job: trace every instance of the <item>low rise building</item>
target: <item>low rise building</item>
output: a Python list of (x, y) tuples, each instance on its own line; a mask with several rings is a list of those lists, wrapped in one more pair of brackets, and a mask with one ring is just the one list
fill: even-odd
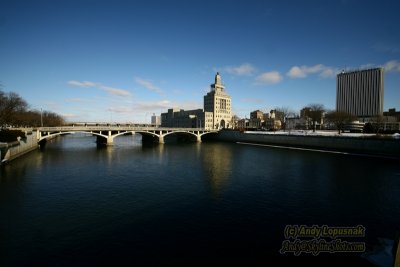
[(199, 128), (212, 129), (212, 118), (213, 114), (209, 112), (206, 112), (202, 109), (189, 110), (177, 109), (169, 109), (166, 113), (161, 114), (161, 127), (184, 128)]

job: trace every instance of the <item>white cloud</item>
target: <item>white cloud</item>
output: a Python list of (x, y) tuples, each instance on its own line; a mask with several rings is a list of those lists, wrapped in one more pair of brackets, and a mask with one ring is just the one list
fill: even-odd
[(160, 101), (142, 101), (134, 103), (134, 109), (138, 111), (157, 111), (161, 109), (164, 113), (167, 109), (172, 108), (178, 108), (187, 110), (194, 109), (200, 109), (202, 108), (202, 104), (197, 102), (175, 102), (168, 100), (162, 100)]
[(155, 110), (171, 108), (170, 101), (168, 100), (163, 100), (159, 101), (141, 101), (134, 103), (135, 109), (143, 111), (151, 111)]
[(73, 86), (82, 87), (96, 87), (96, 83), (88, 81), (84, 81), (82, 82), (74, 80), (70, 80), (72, 81), (68, 81), (68, 84)]
[(289, 77), (294, 78), (302, 78), (306, 77), (306, 75), (305, 71), (300, 68), (301, 67), (295, 66), (291, 68), (287, 74)]
[[(400, 72), (400, 61), (396, 60), (390, 60), (385, 63), (380, 65), (371, 63), (361, 65), (361, 66), (354, 68), (355, 70), (360, 69), (362, 70), (367, 69), (382, 67), (385, 69), (385, 72)], [(350, 70), (352, 69), (351, 67)]]
[(328, 69), (324, 69), (320, 74), (320, 77), (325, 78), (333, 77), (338, 73), (340, 72), (337, 70), (335, 70), (331, 68), (326, 68)]
[(385, 71), (390, 72), (400, 72), (400, 62), (396, 60), (392, 60), (387, 62), (383, 65), (383, 66), (385, 70)]
[(135, 77), (135, 82), (140, 85), (151, 91), (155, 92), (159, 94), (161, 94), (163, 93), (161, 89), (153, 84), (151, 81), (143, 79), (139, 77)]
[(129, 107), (113, 107), (106, 109), (111, 112), (118, 113), (132, 113), (133, 111), (133, 109)]
[(375, 64), (371, 63), (366, 63), (368, 64), (364, 64), (360, 66), (360, 69), (365, 69), (374, 68), (377, 66)]
[(260, 75), (256, 77), (256, 82), (260, 84), (275, 84), (281, 82), (283, 78), (282, 77), (278, 71), (272, 71), (270, 72), (265, 72)]
[(316, 64), (318, 65), (310, 66), (304, 66), (306, 65), (300, 66), (294, 66), (285, 74), (288, 76), (292, 78), (304, 78), (308, 76), (310, 74), (314, 74), (319, 73), (319, 77), (326, 78), (333, 77), (338, 73), (338, 69), (326, 66), (322, 64)]
[(101, 85), (99, 88), (109, 93), (109, 94), (121, 96), (129, 96), (130, 94), (130, 92), (126, 90), (117, 88), (110, 87)]
[(89, 81), (85, 81), (81, 82), (81, 81), (72, 80), (67, 82), (69, 85), (77, 87), (83, 87), (87, 88), (92, 87), (102, 90), (112, 95), (124, 96), (128, 96), (132, 94), (128, 91), (124, 89), (110, 87), (99, 83)]
[[(292, 78), (304, 78), (311, 74), (318, 74), (320, 77), (325, 78), (335, 77), (340, 71), (340, 68), (329, 67), (322, 64), (318, 64), (313, 66), (294, 66), (288, 71), (286, 75)], [(386, 72), (400, 72), (400, 61), (396, 60), (390, 60), (382, 65), (378, 65), (370, 63), (362, 65), (355, 69), (366, 69), (379, 67), (383, 67)]]
[(175, 102), (165, 99), (164, 100), (154, 101), (137, 101), (129, 105), (116, 105), (111, 107), (107, 109), (107, 111), (116, 113), (125, 114), (131, 114), (135, 117), (140, 117), (146, 114), (153, 113), (166, 112), (170, 108), (177, 108), (186, 110), (195, 109), (201, 109), (202, 107), (201, 103), (195, 102)]
[(255, 70), (256, 71), (255, 67), (248, 63), (245, 63), (239, 66), (228, 66), (223, 68), (224, 71), (230, 74), (236, 75), (239, 76), (248, 76), (254, 74)]

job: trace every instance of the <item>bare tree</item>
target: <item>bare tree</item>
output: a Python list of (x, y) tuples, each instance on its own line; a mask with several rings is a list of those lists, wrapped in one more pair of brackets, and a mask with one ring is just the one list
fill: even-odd
[(342, 132), (346, 124), (347, 124), (355, 120), (356, 118), (357, 117), (349, 113), (337, 111), (330, 111), (325, 115), (325, 119), (330, 123), (334, 124), (339, 134)]
[(241, 119), (235, 114), (233, 114), (231, 121), (231, 125), (233, 129), (236, 129), (238, 126), (238, 121)]
[(43, 113), (39, 111), (35, 110), (31, 110), (27, 111), (19, 112), (14, 116), (13, 124), (23, 127), (37, 127), (41, 126), (41, 122), (43, 121), (43, 125), (46, 126), (50, 127), (55, 126), (60, 126), (65, 124), (65, 121), (63, 117), (53, 112), (47, 111), (43, 111)]
[(64, 125), (65, 123), (65, 121), (63, 117), (56, 113), (48, 111), (44, 111), (43, 114), (43, 123), (44, 125), (52, 127), (53, 126), (57, 126)]
[(325, 113), (325, 108), (323, 104), (311, 104), (306, 107), (307, 109), (306, 116), (308, 120), (312, 123), (313, 131), (314, 133), (316, 129), (317, 122), (319, 122), (321, 123), (323, 116), (324, 111)]
[(5, 127), (3, 126), (9, 125), (27, 127), (33, 127), (40, 126), (41, 118), (43, 114), (43, 121), (44, 125), (49, 126), (59, 126), (64, 124), (65, 122), (63, 117), (56, 113), (48, 111), (44, 111), (41, 115), (41, 112), (36, 110), (28, 110), (28, 105), (26, 101), (17, 94), (12, 92), (6, 93), (0, 90), (0, 127)]
[(383, 130), (383, 125), (385, 121), (385, 120), (384, 116), (380, 115), (376, 115), (372, 117), (370, 121), (373, 127), (374, 131), (377, 135), (379, 134), (380, 130)]
[(275, 110), (275, 118), (281, 121), (281, 126), (283, 130), (286, 130), (286, 122), (287, 118), (295, 115), (295, 112), (291, 109), (288, 107), (276, 107)]
[(18, 94), (11, 92), (7, 94), (1, 91), (0, 92), (0, 126), (3, 126), (8, 124), (12, 124), (15, 117), (16, 113), (25, 111), (28, 106), (27, 102), (18, 95)]

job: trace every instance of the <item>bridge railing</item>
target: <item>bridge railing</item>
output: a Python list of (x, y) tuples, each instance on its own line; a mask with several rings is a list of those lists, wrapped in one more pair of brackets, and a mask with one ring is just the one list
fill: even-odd
[(63, 126), (59, 127), (39, 127), (38, 130), (42, 132), (48, 132), (63, 131), (61, 132), (70, 131), (219, 131), (215, 129), (195, 128), (182, 128), (160, 127), (152, 127), (140, 126), (142, 127), (134, 126)]

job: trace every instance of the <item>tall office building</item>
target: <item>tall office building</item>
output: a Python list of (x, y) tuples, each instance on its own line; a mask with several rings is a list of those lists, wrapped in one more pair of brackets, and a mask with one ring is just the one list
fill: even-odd
[(179, 109), (170, 109), (166, 112), (161, 114), (161, 127), (181, 127), (213, 129), (228, 128), (232, 128), (231, 97), (226, 93), (225, 88), (222, 83), (220, 74), (218, 72), (215, 77), (215, 83), (211, 85), (211, 90), (204, 97), (204, 109), (187, 110)]
[(215, 83), (211, 85), (211, 90), (204, 97), (204, 112), (213, 112), (212, 120), (209, 121), (209, 123), (212, 123), (212, 128), (216, 129), (221, 128), (232, 128), (231, 122), (232, 118), (231, 103), (231, 97), (227, 93), (222, 83), (220, 74), (217, 72), (215, 79)]
[(384, 68), (373, 68), (375, 69), (370, 69), (358, 71), (343, 72), (337, 75), (337, 85), (336, 108), (337, 111), (346, 112), (362, 118), (370, 117), (383, 114), (384, 94)]

